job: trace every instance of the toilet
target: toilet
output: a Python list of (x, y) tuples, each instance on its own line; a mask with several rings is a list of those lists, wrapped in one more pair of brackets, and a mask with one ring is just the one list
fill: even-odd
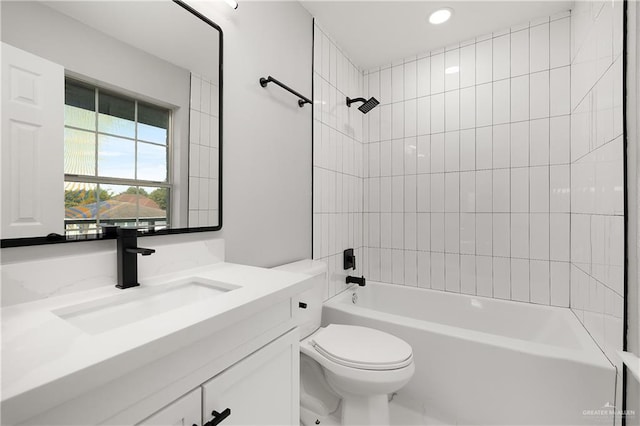
[(304, 260), (274, 268), (281, 270), (305, 274), (313, 277), (313, 287), (300, 295), (301, 308), (298, 313), (300, 333), (301, 421), (305, 426), (331, 424), (331, 415), (341, 408), (341, 424), (345, 426), (360, 425), (389, 425), (388, 395), (402, 388), (411, 378), (415, 370), (411, 345), (392, 335), (372, 328), (349, 325), (333, 324), (321, 328), (321, 317), (327, 270), (326, 264), (320, 261)]

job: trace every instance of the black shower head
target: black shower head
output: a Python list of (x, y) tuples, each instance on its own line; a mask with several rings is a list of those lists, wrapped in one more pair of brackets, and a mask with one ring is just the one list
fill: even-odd
[(372, 110), (374, 108), (379, 104), (379, 101), (373, 97), (371, 97), (368, 101), (364, 98), (358, 98), (352, 99), (348, 97), (346, 99), (347, 106), (350, 107), (352, 102), (363, 102), (363, 103), (358, 109), (365, 114)]

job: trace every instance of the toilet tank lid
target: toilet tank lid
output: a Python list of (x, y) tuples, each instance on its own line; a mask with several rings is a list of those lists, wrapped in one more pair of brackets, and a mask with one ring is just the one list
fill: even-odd
[(302, 260), (290, 263), (275, 267), (273, 269), (305, 274), (307, 275), (314, 276), (327, 272), (327, 266), (325, 262), (309, 259)]

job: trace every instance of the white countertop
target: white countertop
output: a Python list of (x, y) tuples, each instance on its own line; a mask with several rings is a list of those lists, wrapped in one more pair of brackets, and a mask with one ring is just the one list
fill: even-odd
[[(111, 380), (200, 339), (202, 334), (193, 332), (194, 326), (205, 327), (207, 333), (213, 333), (309, 288), (311, 283), (306, 275), (221, 262), (213, 265), (185, 270), (156, 277), (138, 287), (121, 290), (114, 287), (106, 287), (10, 306), (2, 309), (2, 405), (23, 402), (30, 396), (41, 398), (55, 393), (60, 399), (84, 392), (74, 381), (73, 389), (69, 389), (70, 378), (78, 374), (92, 379), (79, 382), (89, 389)], [(241, 287), (215, 297), (197, 302), (97, 334), (87, 334), (51, 311), (102, 298), (132, 292), (188, 277), (199, 277), (218, 281)]]

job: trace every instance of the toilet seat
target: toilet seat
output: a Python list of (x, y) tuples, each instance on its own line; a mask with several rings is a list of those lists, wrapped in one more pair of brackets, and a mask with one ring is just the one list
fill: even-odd
[(389, 413), (387, 395), (405, 386), (414, 375), (415, 369), (412, 351), (409, 345), (389, 334), (366, 328), (333, 324), (318, 330), (300, 341), (300, 352), (319, 364), (322, 368), (323, 376), (327, 384), (341, 399), (341, 417), (343, 425), (362, 424), (388, 424)]
[(377, 330), (365, 327), (335, 324), (331, 324), (311, 336), (310, 343), (319, 354), (331, 361), (343, 366), (356, 369), (381, 371), (401, 369), (412, 363), (412, 347), (404, 341), (390, 334)]

